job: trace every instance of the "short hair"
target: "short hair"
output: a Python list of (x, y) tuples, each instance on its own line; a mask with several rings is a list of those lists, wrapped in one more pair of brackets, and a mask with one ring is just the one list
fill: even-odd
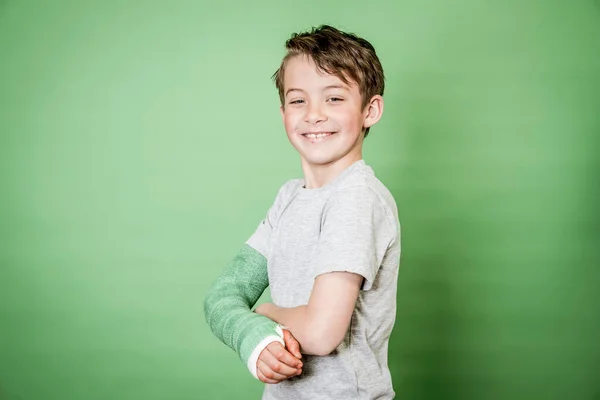
[[(310, 31), (292, 34), (285, 44), (287, 52), (283, 59), (279, 68), (272, 77), (278, 90), (282, 107), (285, 103), (284, 82), (285, 67), (288, 61), (295, 56), (302, 55), (310, 57), (316, 65), (318, 70), (334, 75), (348, 85), (351, 80), (357, 83), (362, 100), (361, 108), (365, 107), (374, 95), (383, 95), (385, 83), (385, 78), (382, 66), (374, 48), (368, 41), (351, 33), (344, 32), (328, 25), (322, 25), (318, 27), (313, 27)], [(365, 133), (365, 138), (369, 131), (368, 127)]]

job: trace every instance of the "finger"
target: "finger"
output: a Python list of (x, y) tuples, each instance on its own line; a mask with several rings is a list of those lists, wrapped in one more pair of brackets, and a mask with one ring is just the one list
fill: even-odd
[(270, 347), (268, 346), (267, 348), (272, 355), (278, 360), (288, 366), (297, 369), (302, 368), (302, 363), (299, 359), (295, 357), (289, 352), (278, 342), (274, 342)]
[[(267, 347), (267, 351), (262, 359), (270, 368), (274, 372), (284, 375), (288, 377), (293, 376), (297, 373), (297, 371), (300, 367), (296, 363), (300, 361), (296, 359), (290, 354), (285, 350), (281, 344), (277, 343), (277, 346)], [(292, 360), (291, 361), (292, 365), (286, 364), (283, 360), (279, 359), (287, 354), (288, 361)]]
[(259, 368), (258, 370), (257, 368), (257, 375), (260, 381), (265, 382), (263, 383), (273, 384), (280, 383), (277, 381), (272, 379), (266, 378)]
[[(266, 378), (278, 382), (283, 381), (291, 376), (295, 375), (295, 371), (293, 375), (287, 375), (287, 376), (273, 370), (270, 363), (266, 362), (260, 359), (257, 363), (258, 368)], [(283, 365), (280, 362), (279, 365)]]
[(298, 342), (288, 330), (283, 330), (284, 335), (284, 339), (286, 346), (286, 347), (293, 355), (299, 359), (303, 358), (300, 352), (300, 347)]
[(270, 366), (273, 371), (289, 376), (292, 376), (298, 369), (302, 367), (300, 361), (290, 354), (280, 343), (277, 343), (267, 347), (267, 351), (265, 355), (262, 359)]
[(288, 351), (279, 343), (275, 343), (280, 346), (274, 346), (268, 350), (278, 359), (278, 360), (287, 365), (293, 368), (302, 368), (302, 361), (301, 361), (295, 357)]

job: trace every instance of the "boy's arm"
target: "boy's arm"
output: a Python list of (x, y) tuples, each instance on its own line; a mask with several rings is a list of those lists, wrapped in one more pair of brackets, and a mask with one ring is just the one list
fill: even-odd
[(208, 291), (204, 301), (204, 308), (205, 318), (211, 330), (217, 338), (236, 352), (252, 373), (257, 379), (257, 360), (267, 346), (275, 340), (284, 345), (283, 334), (277, 323), (261, 315), (255, 313), (250, 310), (258, 300), (268, 285), (267, 265), (266, 258), (247, 244), (238, 253)]
[(302, 353), (322, 356), (329, 354), (341, 343), (348, 329), (360, 288), (364, 278), (360, 275), (348, 272), (331, 272), (317, 277), (307, 305), (291, 308), (278, 307), (270, 303), (262, 304), (255, 311), (285, 326), (300, 343)]
[(306, 354), (323, 355), (329, 354), (339, 346), (348, 330), (360, 290), (370, 290), (389, 245), (398, 238), (399, 233), (391, 222), (391, 218), (378, 195), (365, 185), (357, 185), (341, 189), (329, 199), (324, 209), (319, 237), (318, 251), (315, 255), (313, 268), (315, 278), (308, 304), (292, 308), (283, 308), (268, 304), (260, 306), (256, 311), (287, 327), (298, 340), (302, 349)]

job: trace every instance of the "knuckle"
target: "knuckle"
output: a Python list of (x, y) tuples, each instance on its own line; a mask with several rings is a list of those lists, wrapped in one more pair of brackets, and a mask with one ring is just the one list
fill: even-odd
[(264, 348), (266, 349), (263, 349), (259, 355), (259, 358), (257, 359), (262, 360), (265, 356), (266, 351), (267, 353), (268, 348)]
[(277, 360), (272, 360), (269, 362), (269, 366), (271, 370), (276, 371), (277, 368), (279, 363), (278, 362)]
[(262, 374), (268, 379), (272, 379), (273, 377), (273, 373), (270, 371), (266, 371)]
[(281, 372), (282, 367), (280, 363), (276, 363), (270, 368), (275, 372)]
[(271, 342), (271, 344), (269, 345), (273, 350), (277, 351), (277, 350), (282, 348), (281, 343), (277, 342)]

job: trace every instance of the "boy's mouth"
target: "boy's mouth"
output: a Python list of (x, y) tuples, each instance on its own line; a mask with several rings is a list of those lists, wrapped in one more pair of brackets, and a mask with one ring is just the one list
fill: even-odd
[(336, 132), (306, 132), (308, 133), (304, 133), (301, 135), (307, 138), (313, 140), (323, 139), (330, 136), (334, 134)]

